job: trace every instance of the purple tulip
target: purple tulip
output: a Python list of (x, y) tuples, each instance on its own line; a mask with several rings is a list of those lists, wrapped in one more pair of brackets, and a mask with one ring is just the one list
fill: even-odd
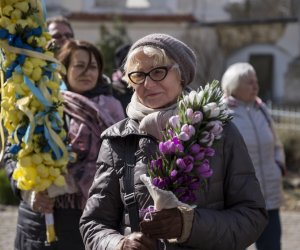
[(172, 140), (175, 145), (175, 149), (177, 153), (178, 152), (182, 153), (184, 150), (184, 148), (181, 142), (178, 138), (179, 137), (173, 137)]
[(179, 187), (175, 189), (174, 192), (177, 197), (178, 197), (182, 196), (185, 192), (185, 188), (183, 187)]
[(208, 146), (208, 147), (212, 146), (215, 136), (214, 138), (214, 134), (213, 134), (209, 132), (205, 131), (201, 133), (201, 138), (199, 142), (202, 144), (204, 144)]
[(201, 146), (199, 144), (195, 143), (196, 144), (191, 145), (189, 149), (189, 151), (192, 152), (190, 153), (194, 155), (198, 154), (199, 150), (200, 152)]
[(184, 203), (191, 203), (195, 201), (196, 201), (196, 197), (194, 193), (192, 191), (188, 190), (180, 197), (180, 201), (182, 201)]
[(176, 161), (177, 166), (184, 172), (187, 173), (191, 172), (192, 168), (193, 170), (194, 158), (192, 156), (188, 155), (187, 155), (182, 158), (178, 158)]
[(168, 185), (168, 181), (166, 179), (158, 177), (154, 177), (152, 181), (152, 184), (157, 187), (161, 189), (167, 188), (165, 187)]
[(153, 172), (154, 171), (162, 169), (163, 165), (162, 159), (160, 158), (156, 159), (158, 160), (152, 160), (150, 164), (150, 168)]
[(195, 130), (194, 126), (186, 124), (184, 124), (181, 129), (181, 131), (179, 135), (179, 139), (183, 141), (187, 141), (195, 134)]
[(200, 188), (201, 180), (197, 177), (191, 177), (190, 175), (190, 179), (187, 185), (189, 188), (189, 190), (198, 190)]
[(217, 138), (215, 139), (219, 139), (221, 136), (223, 130), (222, 123), (221, 121), (217, 120), (215, 121), (210, 121), (207, 125), (208, 128), (210, 128), (210, 132)]
[(180, 127), (180, 120), (178, 115), (176, 115), (169, 118), (169, 123), (174, 129), (175, 127), (175, 129)]
[(214, 156), (215, 154), (215, 150), (213, 148), (209, 147), (205, 148), (205, 155), (209, 156), (210, 157)]
[(203, 115), (201, 111), (198, 111), (194, 112), (194, 113), (192, 121), (192, 124), (196, 124), (202, 122), (203, 118)]
[(199, 176), (201, 176), (205, 178), (209, 178), (213, 173), (212, 169), (211, 169), (208, 161), (206, 159), (201, 165), (196, 168), (196, 170)]
[(192, 190), (199, 190), (200, 186), (200, 181), (199, 180), (196, 182), (194, 182), (189, 185), (189, 189)]
[(196, 124), (201, 122), (203, 119), (203, 115), (201, 111), (195, 111), (194, 113), (193, 109), (189, 108), (186, 110), (186, 114), (189, 122), (193, 123), (191, 124)]
[(159, 149), (162, 154), (173, 154), (175, 151), (175, 146), (173, 142), (169, 140), (165, 142), (160, 142), (159, 145)]
[(170, 175), (171, 181), (173, 181), (174, 182), (177, 178), (178, 171), (174, 169), (174, 170), (171, 171)]

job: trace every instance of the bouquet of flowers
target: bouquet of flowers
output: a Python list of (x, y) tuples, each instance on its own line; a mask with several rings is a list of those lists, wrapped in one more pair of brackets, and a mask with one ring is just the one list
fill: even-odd
[[(15, 157), (17, 164), (13, 174), (13, 178), (21, 190), (43, 191), (54, 185), (60, 187), (65, 185), (66, 166), (70, 156), (67, 145), (67, 136), (63, 126), (63, 99), (59, 91), (60, 82), (59, 71), (65, 69), (54, 57), (53, 53), (46, 49), (51, 37), (46, 31), (45, 12), (45, 2), (36, 0), (1, 0), (0, 7), (0, 21), (1, 89), (1, 121), (7, 132), (10, 145), (10, 151)], [(52, 214), (46, 214), (48, 242), (53, 242), (55, 238), (53, 222)], [(2, 153), (4, 146), (4, 133), (1, 125)]]
[(232, 117), (230, 113), (223, 102), (223, 95), (218, 82), (216, 80), (197, 91), (192, 91), (187, 95), (182, 96), (178, 103), (178, 114), (171, 117), (165, 131), (162, 132), (164, 140), (159, 143), (159, 149), (160, 153), (157, 158), (152, 160), (148, 167), (149, 176), (143, 175), (140, 177), (147, 187), (154, 201), (155, 209), (159, 210), (171, 208), (179, 206), (186, 206), (193, 205), (196, 201), (197, 197), (196, 193), (207, 185), (207, 179), (212, 176), (213, 171), (210, 165), (210, 158), (215, 155), (215, 151), (213, 147), (222, 136), (223, 127)]

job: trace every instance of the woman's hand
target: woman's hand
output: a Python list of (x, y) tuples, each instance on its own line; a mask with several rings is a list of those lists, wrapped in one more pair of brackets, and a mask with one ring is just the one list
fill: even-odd
[(138, 232), (134, 232), (125, 237), (119, 244), (117, 249), (120, 250), (151, 250), (156, 249), (156, 240), (152, 239), (148, 237), (142, 233)]
[(170, 209), (164, 209), (160, 211), (154, 212), (150, 215), (152, 215), (152, 220), (146, 221), (142, 221), (140, 224), (141, 232), (155, 239), (171, 239), (178, 238), (181, 236), (183, 225), (181, 213), (178, 208), (174, 208)]
[(42, 192), (34, 192), (32, 196), (32, 210), (36, 212), (43, 213), (52, 213), (55, 199), (49, 197), (46, 191)]

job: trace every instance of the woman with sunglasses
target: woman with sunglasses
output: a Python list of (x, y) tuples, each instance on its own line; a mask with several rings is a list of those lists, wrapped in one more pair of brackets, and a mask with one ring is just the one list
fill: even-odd
[[(196, 57), (193, 51), (184, 43), (171, 36), (164, 34), (151, 34), (140, 39), (133, 44), (128, 54), (124, 67), (124, 78), (135, 91), (127, 108), (128, 118), (107, 129), (102, 135), (103, 141), (97, 161), (98, 170), (89, 193), (89, 198), (80, 222), (80, 229), (86, 249), (136, 250), (171, 249), (212, 249), (233, 250), (244, 249), (255, 241), (263, 230), (267, 221), (264, 202), (252, 164), (241, 136), (230, 121), (224, 128), (223, 134), (211, 163), (214, 173), (210, 179), (207, 189), (202, 200), (197, 201), (195, 208), (183, 209), (179, 207), (153, 212), (151, 221), (143, 221), (138, 217), (139, 228), (134, 227), (135, 220), (133, 208), (137, 204), (137, 213), (154, 204), (146, 187), (139, 177), (147, 172), (147, 165), (158, 151), (158, 143), (161, 139), (161, 133), (164, 129), (169, 118), (176, 113), (177, 101), (180, 96), (187, 91), (187, 85), (193, 81), (196, 70)], [(126, 182), (129, 171), (133, 172), (132, 183)], [(164, 248), (158, 244), (158, 239), (163, 239), (165, 243)], [(133, 154), (128, 153), (130, 147), (134, 147)], [(127, 192), (131, 186), (132, 194)], [(134, 159), (133, 163), (131, 158), (134, 153)], [(131, 225), (132, 231), (127, 230)]]

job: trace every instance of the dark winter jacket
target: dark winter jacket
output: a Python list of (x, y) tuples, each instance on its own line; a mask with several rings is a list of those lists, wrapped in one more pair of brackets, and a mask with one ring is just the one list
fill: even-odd
[(21, 193), (12, 177), (13, 172), (16, 167), (16, 162), (13, 157), (9, 152), (8, 147), (4, 160), (4, 164), (14, 192), (20, 199), (15, 245), (15, 250), (83, 250), (84, 246), (79, 231), (79, 220), (86, 200), (85, 196), (92, 182), (95, 171), (95, 165), (99, 149), (102, 141), (100, 137), (101, 133), (105, 129), (116, 122), (124, 118), (124, 114), (120, 102), (110, 95), (99, 95), (89, 98), (67, 91), (63, 93), (66, 102), (65, 107), (65, 113), (69, 116), (68, 133), (68, 137), (71, 143), (72, 150), (77, 153), (77, 161), (68, 166), (68, 174), (73, 176), (76, 182), (78, 189), (78, 193), (66, 194), (55, 197), (54, 216), (54, 225), (58, 241), (50, 246), (45, 246), (46, 237), (45, 214), (34, 212), (26, 202), (22, 200)]
[[(190, 236), (187, 241), (181, 244), (167, 244), (167, 250), (192, 249), (206, 250), (210, 249), (229, 250), (239, 250), (244, 249), (256, 240), (263, 230), (267, 222), (265, 206), (258, 181), (255, 176), (254, 169), (241, 136), (233, 124), (230, 123), (224, 127), (223, 137), (215, 146), (216, 154), (211, 160), (213, 174), (209, 181), (207, 191), (198, 191), (198, 203), (195, 209), (194, 219)], [(126, 119), (111, 127), (102, 134), (103, 141), (97, 163), (97, 170), (94, 181), (90, 190), (88, 201), (80, 222), (80, 229), (86, 248), (90, 250), (115, 250), (118, 243), (124, 237), (121, 233), (124, 208), (123, 201), (123, 192), (120, 188), (119, 180), (123, 174), (125, 157), (129, 144), (137, 142), (134, 181), (135, 192), (138, 203), (140, 209), (145, 208), (153, 202), (144, 184), (140, 181), (139, 177), (146, 172), (146, 167), (150, 159), (157, 151), (157, 141), (152, 137), (138, 132), (138, 125), (134, 120)]]

